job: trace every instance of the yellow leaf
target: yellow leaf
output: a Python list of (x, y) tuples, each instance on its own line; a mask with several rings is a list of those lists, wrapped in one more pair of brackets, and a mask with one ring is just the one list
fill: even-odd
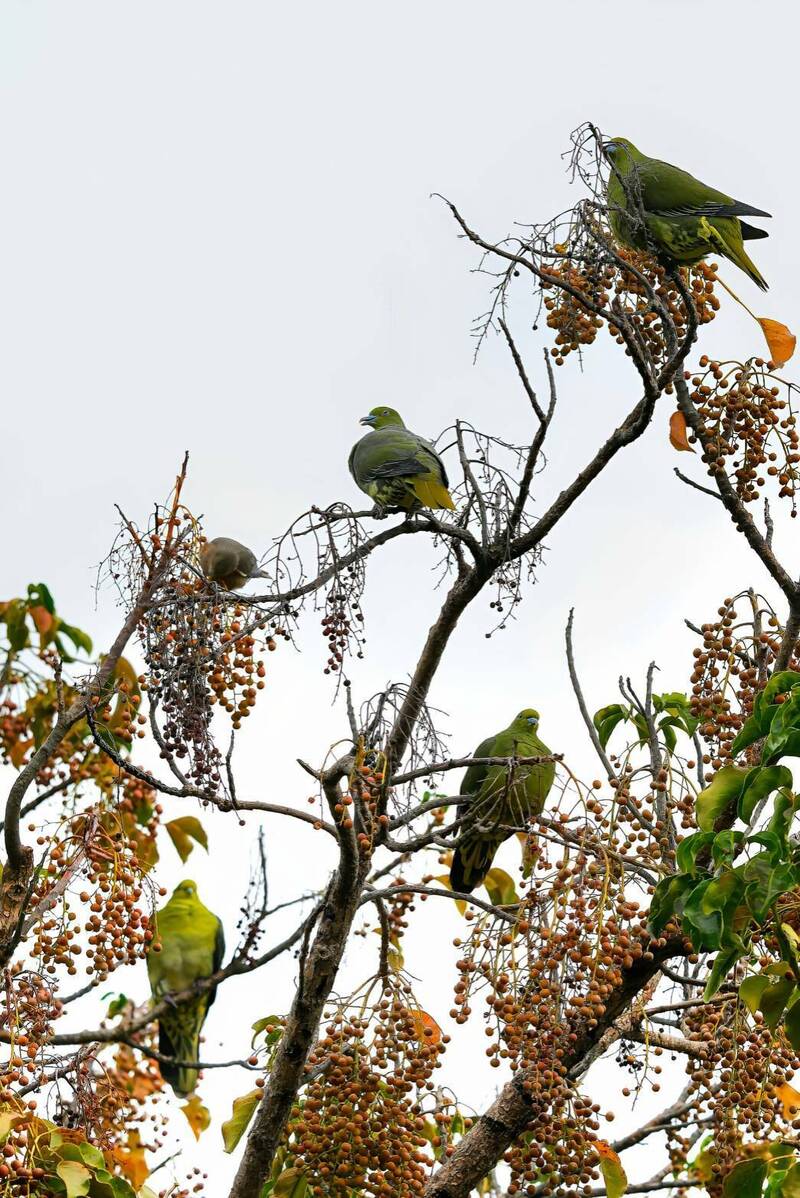
[(305, 1174), (296, 1168), (290, 1168), (283, 1171), (278, 1178), (271, 1193), (274, 1198), (305, 1198), (307, 1191), (307, 1182)]
[(196, 1094), (193, 1094), (187, 1103), (183, 1105), (181, 1109), (187, 1120), (196, 1138), (199, 1139), (201, 1133), (209, 1127), (211, 1119), (210, 1113)]
[(420, 1043), (437, 1044), (441, 1041), (442, 1035), (441, 1029), (437, 1022), (425, 1011), (411, 1009), (409, 1013), (414, 1024), (416, 1035)]
[(621, 1198), (628, 1186), (628, 1180), (618, 1155), (605, 1141), (599, 1140), (594, 1145), (600, 1159), (600, 1168), (605, 1182), (607, 1198)]
[(223, 1123), (221, 1128), (225, 1152), (229, 1153), (233, 1151), (247, 1127), (262, 1097), (262, 1090), (255, 1089), (250, 1092), (233, 1100), (232, 1117)]
[(676, 411), (670, 416), (669, 427), (669, 436), (670, 444), (678, 451), (694, 452), (693, 448), (688, 441), (686, 420), (682, 412)]
[(498, 867), (494, 867), (487, 873), (483, 884), (486, 889), (492, 904), (496, 906), (510, 905), (519, 901), (514, 881), (507, 872)]
[(771, 359), (778, 368), (784, 366), (794, 354), (796, 345), (796, 337), (787, 326), (780, 322), (769, 318), (757, 318), (766, 339)]
[(15, 742), (8, 751), (8, 756), (12, 764), (17, 768), (21, 767), (26, 754), (29, 748), (33, 746), (33, 739), (28, 739)]
[(800, 1093), (787, 1082), (782, 1085), (775, 1088), (775, 1094), (782, 1106), (784, 1118), (788, 1120), (795, 1120), (800, 1114)]
[(170, 820), (164, 825), (182, 862), (186, 861), (193, 850), (195, 841), (200, 844), (207, 850), (208, 846), (207, 835), (199, 819), (193, 816), (186, 816)]

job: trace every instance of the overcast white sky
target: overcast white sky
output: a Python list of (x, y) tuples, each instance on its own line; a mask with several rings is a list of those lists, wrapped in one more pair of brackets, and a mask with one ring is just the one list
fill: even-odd
[[(752, 254), (773, 288), (766, 298), (730, 266), (722, 273), (758, 311), (797, 326), (796, 20), (794, 7), (711, 0), (560, 0), (559, 4), (440, 2), (306, 4), (7, 0), (0, 8), (0, 381), (5, 508), (0, 599), (44, 579), (65, 616), (107, 645), (120, 619), (110, 591), (93, 594), (92, 581), (114, 533), (114, 501), (139, 518), (168, 491), (184, 448), (192, 452), (187, 499), (210, 533), (237, 536), (261, 553), (300, 509), (358, 497), (345, 466), (360, 415), (380, 401), (399, 407), (410, 426), (431, 437), (459, 416), (514, 440), (528, 433), (527, 411), (502, 345), (491, 342), (473, 366), (469, 323), (486, 305), (486, 280), (469, 273), (476, 260), (431, 192), (445, 192), (490, 239), (519, 222), (542, 220), (577, 199), (561, 160), (572, 128), (587, 118), (772, 214), (771, 240), (755, 243)], [(563, 626), (575, 605), (579, 661), (591, 709), (613, 700), (619, 673), (639, 676), (651, 657), (660, 662), (662, 689), (684, 689), (691, 646), (682, 617), (705, 620), (725, 594), (765, 580), (714, 504), (676, 481), (673, 465), (698, 473), (698, 464), (668, 447), (668, 399), (645, 437), (621, 456), (551, 536), (544, 565), (514, 628), (487, 642), (487, 607), (473, 611), (450, 647), (431, 699), (447, 712), (453, 750), (463, 754), (527, 704), (542, 710), (542, 737), (588, 775), (595, 773), (563, 666)], [(293, 759), (318, 760), (346, 725), (321, 672), (326, 647), (312, 618), (299, 656), (284, 648), (270, 658), (271, 680), (241, 744), (241, 796), (302, 804), (309, 790)], [(430, 554), (417, 539), (382, 556), (367, 597), (369, 656), (352, 675), (357, 698), (408, 672), (436, 609)], [(536, 503), (545, 505), (637, 398), (635, 379), (604, 343), (559, 372), (561, 399)], [(286, 1009), (294, 963), (224, 987), (208, 1021), (206, 1054), (220, 1058), (237, 1053), (253, 1018)], [(212, 854), (189, 863), (205, 901), (225, 918), (231, 940), (256, 822), (245, 831), (211, 818)], [(424, 1004), (437, 1018), (447, 1013), (453, 976), (446, 950), (459, 921), (427, 902), (406, 956)], [(267, 826), (273, 899), (322, 885), (329, 861), (320, 839), (271, 819)], [(216, 1071), (201, 1087), (216, 1124), (186, 1156), (209, 1167), (211, 1195), (222, 1194), (236, 1162), (220, 1157), (218, 1122), (250, 1079)], [(728, 305), (704, 341), (712, 353), (741, 357), (763, 351), (757, 326)], [(499, 1079), (454, 1051), (444, 1071), (480, 1109)], [(539, 386), (541, 344), (521, 319), (516, 330)], [(144, 966), (114, 984), (141, 999), (148, 989)], [(368, 974), (367, 941), (355, 941), (347, 976)], [(182, 874), (167, 844), (160, 878), (170, 888)], [(778, 529), (788, 566), (797, 572), (796, 538)]]

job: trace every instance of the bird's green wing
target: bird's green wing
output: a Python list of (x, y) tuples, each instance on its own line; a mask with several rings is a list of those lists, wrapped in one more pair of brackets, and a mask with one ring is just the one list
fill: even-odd
[(441, 459), (429, 443), (409, 430), (395, 427), (388, 427), (368, 434), (355, 445), (349, 459), (350, 472), (359, 485), (382, 479), (413, 476), (438, 471), (444, 486), (448, 485), (447, 475)]
[[(211, 973), (216, 973), (221, 966), (225, 951), (225, 940), (222, 922), (218, 919), (217, 924)], [(208, 993), (207, 1010), (216, 999), (217, 986), (214, 986)]]
[[(463, 795), (474, 796), (479, 793), (485, 781), (489, 767), (485, 764), (476, 763), (469, 766), (464, 774), (461, 784), (459, 793)], [(495, 755), (494, 747), (496, 736), (492, 735), (481, 742), (471, 756), (476, 757), (487, 757)], [(467, 803), (459, 804), (458, 811), (459, 815), (466, 811)]]
[(640, 191), (642, 203), (646, 211), (667, 216), (702, 216), (711, 217), (756, 216), (769, 217), (768, 213), (742, 202), (703, 183), (687, 172), (666, 162), (654, 159), (646, 159), (631, 165), (629, 177)]

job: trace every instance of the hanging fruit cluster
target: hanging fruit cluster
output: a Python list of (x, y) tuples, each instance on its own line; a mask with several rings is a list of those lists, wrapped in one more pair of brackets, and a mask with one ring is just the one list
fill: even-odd
[[(662, 304), (678, 338), (687, 331), (688, 315), (681, 295), (662, 267), (649, 255), (621, 248), (617, 249), (617, 255), (633, 269), (627, 270), (609, 257), (598, 246), (571, 246), (569, 254), (542, 267), (546, 275), (541, 281), (547, 326), (555, 332), (554, 346), (550, 352), (556, 365), (563, 365), (568, 355), (592, 344), (604, 325), (619, 345), (625, 344), (618, 327), (595, 312), (595, 308), (619, 310), (635, 327), (644, 352), (655, 362), (662, 362), (669, 353), (662, 317), (647, 295), (647, 286), (651, 287)], [(691, 292), (697, 320), (702, 325), (712, 321), (720, 305), (713, 288), (718, 274), (716, 265), (702, 262), (683, 273)], [(557, 250), (566, 251), (567, 246), (556, 246)]]
[[(755, 698), (772, 671), (782, 638), (782, 631), (777, 617), (768, 602), (752, 591), (725, 598), (718, 609), (716, 618), (701, 625), (702, 644), (694, 649), (690, 699), (693, 713), (700, 721), (698, 731), (710, 750), (702, 760), (714, 771), (730, 759), (730, 748), (737, 733), (752, 711)], [(793, 657), (789, 668), (800, 669), (800, 660)]]
[(705, 355), (700, 359), (698, 372), (686, 376), (692, 386), (691, 399), (703, 423), (705, 435), (704, 458), (710, 466), (728, 473), (739, 497), (744, 503), (752, 503), (760, 497), (770, 478), (777, 484), (777, 497), (789, 499), (792, 517), (796, 515), (796, 494), (800, 456), (800, 439), (791, 402), (791, 387), (778, 378), (763, 359), (757, 357), (744, 363), (712, 361)]
[(332, 1015), (307, 1063), (308, 1081), (290, 1119), (283, 1168), (305, 1178), (312, 1198), (348, 1198), (355, 1192), (377, 1198), (410, 1198), (423, 1194), (431, 1165), (422, 1101), (433, 1089), (431, 1078), (445, 1049), (446, 1039), (432, 1018), (411, 1005), (413, 999), (409, 986), (395, 979), (377, 1003), (356, 1002)]

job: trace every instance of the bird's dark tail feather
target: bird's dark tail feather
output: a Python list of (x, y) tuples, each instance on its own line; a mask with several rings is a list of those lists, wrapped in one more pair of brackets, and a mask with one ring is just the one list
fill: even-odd
[(481, 885), (492, 866), (493, 859), (501, 841), (488, 837), (482, 836), (477, 838), (464, 839), (454, 852), (450, 870), (450, 881), (452, 890), (463, 893), (470, 893), (477, 887)]
[(741, 233), (743, 240), (750, 240), (767, 238), (769, 235), (768, 231), (752, 225), (744, 221), (740, 220)]
[[(199, 1044), (196, 1037), (178, 1037), (173, 1041), (163, 1023), (159, 1021), (159, 1053), (163, 1056), (171, 1057), (178, 1061), (197, 1060)], [(160, 1062), (159, 1067), (163, 1080), (169, 1084), (178, 1097), (186, 1097), (193, 1092), (197, 1083), (198, 1074), (196, 1070)]]

